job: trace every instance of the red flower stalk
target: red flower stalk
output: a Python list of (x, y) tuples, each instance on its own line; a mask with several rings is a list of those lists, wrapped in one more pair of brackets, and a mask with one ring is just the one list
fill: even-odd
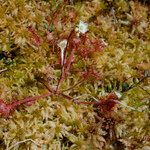
[(63, 67), (62, 70), (61, 76), (58, 83), (56, 91), (58, 91), (59, 86), (65, 79), (69, 73), (70, 68), (72, 63), (74, 59), (74, 54), (75, 50), (74, 48), (71, 52), (71, 53), (69, 57), (66, 61), (66, 62)]
[(68, 57), (67, 59), (66, 56), (66, 51), (65, 53), (64, 64), (62, 68), (61, 76), (58, 82), (58, 84), (56, 90), (57, 92), (59, 87), (59, 86), (65, 79), (68, 75), (69, 73), (70, 67), (71, 69), (71, 64), (73, 63), (75, 56), (75, 52), (78, 45), (80, 41), (76, 38), (74, 38), (75, 34), (75, 32), (76, 31), (72, 30), (69, 35), (67, 39), (68, 43), (66, 49), (69, 50), (67, 49), (71, 50), (69, 49), (73, 50), (71, 51), (69, 56)]

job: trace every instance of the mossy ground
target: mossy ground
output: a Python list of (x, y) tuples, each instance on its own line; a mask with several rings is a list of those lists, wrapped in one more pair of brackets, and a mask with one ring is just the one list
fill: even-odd
[[(39, 95), (48, 91), (42, 83), (47, 81), (52, 88), (56, 88), (61, 73), (60, 58), (60, 49), (56, 46), (59, 41), (68, 36), (72, 29), (74, 29), (80, 20), (88, 23), (89, 27), (88, 35), (93, 38), (97, 38), (105, 41), (106, 46), (102, 51), (91, 54), (91, 56), (85, 59), (81, 56), (77, 54), (69, 74), (60, 87), (62, 91), (70, 87), (80, 81), (80, 73), (85, 71), (87, 67), (94, 63), (94, 66), (101, 76), (101, 80), (89, 80), (77, 86), (70, 91), (64, 93), (74, 98), (78, 97), (83, 101), (89, 101), (94, 100), (93, 97), (99, 98), (104, 97), (109, 93), (120, 92), (122, 96), (119, 100), (119, 104), (112, 112), (108, 112), (99, 116), (97, 110), (91, 105), (79, 105), (57, 95), (43, 99), (41, 99), (31, 106), (19, 106), (9, 118), (0, 117), (0, 150), (9, 149), (18, 149), (22, 150), (26, 149), (59, 150), (71, 149), (84, 150), (110, 149), (115, 150), (123, 149), (150, 150), (150, 116), (149, 112), (150, 106), (150, 80), (148, 76), (150, 75), (150, 6), (136, 1), (131, 1), (121, 0), (114, 2), (111, 0), (71, 1), (64, 1), (60, 0), (56, 1), (45, 0), (41, 1), (31, 0), (1, 0), (0, 13), (0, 69), (8, 69), (0, 74), (0, 98), (9, 103), (15, 99), (21, 100), (25, 97)], [(29, 30), (30, 26), (34, 28), (37, 35), (33, 35)]]

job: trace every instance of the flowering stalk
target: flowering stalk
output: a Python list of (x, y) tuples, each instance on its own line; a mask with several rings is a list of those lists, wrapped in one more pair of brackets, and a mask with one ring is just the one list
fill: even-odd
[(61, 50), (61, 64), (63, 67), (64, 63), (64, 56), (65, 50), (67, 46), (67, 40), (65, 39), (61, 41), (58, 45), (58, 46)]

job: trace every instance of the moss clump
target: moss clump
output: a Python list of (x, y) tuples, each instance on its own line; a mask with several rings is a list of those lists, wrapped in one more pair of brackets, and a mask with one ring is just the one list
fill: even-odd
[[(60, 0), (56, 1), (15, 0), (3, 0), (0, 9), (0, 98), (10, 104), (16, 100), (25, 99), (25, 97), (41, 95), (52, 90), (52, 95), (46, 98), (42, 98), (34, 104), (30, 103), (26, 103), (16, 108), (9, 118), (0, 117), (0, 149), (65, 149), (127, 149), (141, 149), (149, 146), (149, 137), (150, 129), (149, 120), (150, 74), (150, 46), (149, 42), (150, 36), (149, 7), (144, 2), (120, 0), (116, 2), (108, 0), (76, 1), (64, 1)], [(109, 106), (105, 104), (111, 102), (109, 95), (113, 94), (118, 97), (115, 102), (117, 101), (117, 107), (112, 110), (108, 111)], [(79, 29), (78, 22), (88, 23), (88, 32), (82, 33), (84, 29)], [(62, 51), (59, 43), (65, 39), (67, 40), (67, 44)], [(62, 53), (64, 49), (64, 61), (62, 64)], [(97, 105), (97, 101), (104, 105), (102, 106)], [(102, 102), (99, 100), (107, 100)], [(3, 109), (1, 104), (0, 109)]]

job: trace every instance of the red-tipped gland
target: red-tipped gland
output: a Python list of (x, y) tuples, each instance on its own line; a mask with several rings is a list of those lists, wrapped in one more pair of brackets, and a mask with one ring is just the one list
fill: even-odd
[(9, 116), (12, 109), (11, 105), (6, 104), (1, 98), (0, 101), (0, 115), (6, 117), (8, 117)]

